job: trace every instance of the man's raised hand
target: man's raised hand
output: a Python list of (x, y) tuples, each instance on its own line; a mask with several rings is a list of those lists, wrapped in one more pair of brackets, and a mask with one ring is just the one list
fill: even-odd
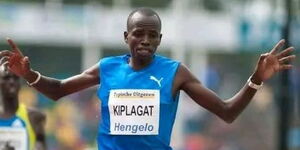
[(294, 49), (293, 47), (289, 47), (281, 51), (279, 51), (284, 45), (285, 41), (284, 40), (280, 40), (269, 53), (262, 54), (259, 59), (256, 67), (255, 72), (253, 75), (253, 78), (255, 75), (256, 80), (263, 81), (264, 81), (270, 78), (276, 73), (283, 70), (291, 69), (292, 67), (293, 66), (289, 63), (297, 56), (291, 54), (291, 53)]
[(19, 48), (18, 47), (13, 41), (12, 39), (7, 38), (7, 41), (11, 48), (11, 50), (4, 50), (0, 52), (0, 65), (8, 65), (8, 69), (12, 72), (19, 76), (23, 77), (24, 76), (30, 71), (30, 65), (28, 57), (23, 55)]

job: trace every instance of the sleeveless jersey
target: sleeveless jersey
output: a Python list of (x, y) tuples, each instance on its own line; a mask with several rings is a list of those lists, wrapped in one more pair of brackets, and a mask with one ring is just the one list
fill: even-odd
[(30, 150), (33, 150), (36, 142), (36, 136), (32, 126), (30, 122), (28, 112), (26, 106), (23, 104), (19, 104), (19, 105), (16, 115), (17, 113), (17, 116), (21, 118), (25, 123), (26, 125), (26, 129), (29, 136), (29, 146)]
[(0, 149), (15, 150), (29, 150), (28, 141), (28, 135), (26, 129), (26, 125), (24, 121), (20, 118), (15, 115), (15, 116), (12, 117), (8, 119), (0, 119)]
[(99, 66), (100, 72), (100, 86), (97, 93), (101, 101), (101, 116), (102, 118), (99, 124), (98, 143), (99, 150), (133, 150), (137, 149), (148, 150), (169, 150), (173, 149), (169, 146), (171, 134), (176, 114), (178, 103), (179, 93), (176, 93), (175, 98), (172, 94), (172, 89), (174, 78), (180, 63), (162, 56), (155, 55), (151, 64), (140, 70), (134, 70), (128, 65), (130, 55), (124, 55), (122, 56), (110, 57), (102, 59)]

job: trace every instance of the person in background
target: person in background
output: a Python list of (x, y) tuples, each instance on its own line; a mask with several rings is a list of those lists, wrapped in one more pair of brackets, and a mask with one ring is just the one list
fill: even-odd
[[(17, 150), (21, 149), (32, 150), (46, 150), (46, 142), (44, 129), (46, 118), (45, 114), (33, 108), (27, 108), (24, 104), (20, 103), (18, 96), (20, 88), (20, 80), (18, 76), (8, 70), (7, 64), (2, 64), (0, 67), (0, 90), (1, 94), (2, 108), (0, 114), (0, 143), (6, 143), (5, 148), (13, 148)], [(1, 150), (1, 144), (0, 147)]]

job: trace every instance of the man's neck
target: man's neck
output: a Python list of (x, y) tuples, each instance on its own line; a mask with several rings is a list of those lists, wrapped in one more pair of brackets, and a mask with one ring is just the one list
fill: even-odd
[(2, 102), (3, 109), (2, 110), (4, 111), (0, 112), (0, 118), (10, 118), (16, 114), (18, 107), (19, 103), (18, 105), (18, 99), (16, 98), (9, 98), (11, 99), (7, 99)]
[(139, 70), (144, 68), (151, 64), (153, 60), (153, 58), (147, 59), (141, 59), (130, 57), (129, 61), (128, 59), (129, 62), (128, 62), (131, 67), (135, 70)]

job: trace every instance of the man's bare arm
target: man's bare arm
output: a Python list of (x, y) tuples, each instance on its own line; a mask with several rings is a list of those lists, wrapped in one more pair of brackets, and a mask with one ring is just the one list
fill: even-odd
[[(231, 98), (227, 100), (221, 100), (215, 93), (208, 89), (204, 87), (190, 71), (185, 66), (181, 65), (177, 73), (175, 80), (175, 90), (183, 90), (197, 103), (210, 111), (214, 113), (227, 122), (232, 122), (245, 108), (249, 103), (255, 94), (256, 90), (248, 85), (248, 81), (238, 93)], [(292, 68), (292, 65), (285, 63), (294, 59), (295, 55), (290, 54), (294, 49), (292, 46), (278, 53), (279, 49), (284, 45), (284, 40), (280, 40), (275, 46), (269, 53), (263, 54), (260, 56), (253, 74), (251, 77), (251, 82), (258, 85), (272, 77), (275, 74), (280, 71)]]
[(251, 88), (247, 85), (244, 86), (235, 96), (230, 99), (226, 100), (223, 100), (217, 96), (214, 92), (203, 86), (200, 82), (185, 66), (181, 65), (179, 69), (177, 74), (178, 78), (181, 78), (182, 82), (180, 89), (186, 92), (195, 102), (209, 111), (215, 114), (228, 123), (229, 123), (233, 122), (238, 115), (242, 112), (249, 103), (256, 92), (256, 90)]
[(60, 80), (44, 76), (39, 77), (39, 73), (33, 70), (30, 66), (30, 62), (28, 57), (24, 56), (16, 44), (10, 39), (7, 40), (12, 50), (4, 50), (0, 52), (1, 64), (8, 65), (8, 69), (12, 72), (19, 76), (24, 78), (28, 83), (35, 83), (31, 85), (45, 95), (53, 100), (57, 100), (62, 97), (69, 94), (73, 93), (86, 88), (99, 84), (100, 80), (99, 73), (99, 63), (93, 66), (82, 73), (63, 80)]
[[(62, 97), (67, 95), (95, 85), (99, 84), (100, 80), (99, 75), (99, 64), (95, 64), (95, 65), (88, 69), (82, 73), (63, 80), (60, 80), (44, 76), (42, 76), (40, 80), (35, 84), (32, 86), (37, 90), (53, 100), (57, 100)], [(30, 71), (28, 75), (24, 76), (24, 79), (28, 81), (29, 82), (33, 82), (33, 80), (37, 78), (37, 76), (36, 72), (32, 71)]]

